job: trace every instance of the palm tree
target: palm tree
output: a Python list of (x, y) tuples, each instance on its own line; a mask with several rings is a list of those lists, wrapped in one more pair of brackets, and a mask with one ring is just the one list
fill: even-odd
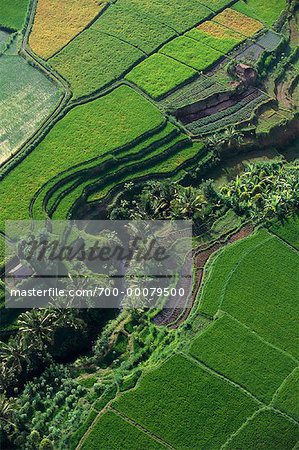
[(191, 187), (183, 189), (179, 191), (176, 197), (172, 203), (173, 217), (178, 218), (192, 218), (195, 214), (200, 212), (205, 204), (205, 198), (201, 192)]
[(46, 309), (35, 309), (22, 313), (19, 317), (17, 323), (19, 327), (19, 331), (23, 344), (31, 346), (39, 350), (44, 350), (44, 348), (53, 343), (54, 333), (57, 326), (57, 319), (54, 312)]
[(13, 421), (15, 408), (14, 409), (14, 405), (12, 401), (7, 399), (4, 395), (0, 395), (0, 429), (2, 429), (6, 426), (15, 426)]
[(28, 362), (28, 358), (25, 350), (23, 346), (21, 341), (17, 338), (11, 339), (8, 343), (0, 342), (0, 360), (2, 372), (3, 382), (7, 383), (9, 378), (17, 376), (22, 373), (25, 367)]

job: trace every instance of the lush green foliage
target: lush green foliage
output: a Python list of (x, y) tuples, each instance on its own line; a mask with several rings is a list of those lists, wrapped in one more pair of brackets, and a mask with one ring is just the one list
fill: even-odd
[(126, 450), (137, 450), (141, 449), (154, 450), (164, 449), (165, 447), (157, 441), (153, 440), (150, 436), (139, 429), (113, 412), (109, 410), (102, 415), (101, 415), (93, 427), (91, 432), (88, 435), (82, 446), (82, 450), (93, 450), (96, 448), (101, 448), (101, 450), (119, 450), (120, 448)]
[(123, 0), (114, 5), (112, 4), (96, 23), (94, 27), (95, 30), (112, 35), (137, 47), (146, 53), (149, 53), (155, 50), (156, 48), (176, 35), (175, 31), (169, 27), (147, 15), (129, 0)]
[(280, 388), (274, 398), (272, 403), (274, 407), (278, 409), (292, 417), (298, 421), (299, 419), (299, 403), (295, 401), (299, 395), (299, 368), (297, 368), (285, 381)]
[(28, 217), (28, 210), (31, 199), (37, 190), (48, 180), (61, 172), (74, 166), (112, 151), (135, 140), (144, 134), (161, 125), (164, 119), (160, 112), (149, 102), (130, 88), (122, 86), (106, 96), (72, 109), (62, 120), (58, 122), (46, 137), (31, 154), (1, 181), (1, 215), (2, 229), (4, 219), (24, 219)]
[(296, 363), (288, 356), (274, 348), (260, 339), (257, 335), (240, 323), (226, 315), (218, 319), (204, 332), (198, 336), (192, 344), (190, 353), (209, 367), (213, 368), (217, 372), (222, 374), (245, 388), (264, 402), (270, 402), (274, 393), (289, 373), (296, 367)]
[(61, 95), (54, 83), (44, 76), (41, 72), (30, 65), (22, 58), (18, 56), (8, 55), (10, 56), (3, 55), (0, 59), (0, 81), (1, 85), (0, 98), (1, 105), (0, 114), (1, 129), (0, 144), (0, 162), (2, 162), (19, 148), (39, 127), (55, 108)]
[(80, 34), (67, 46), (49, 60), (51, 65), (65, 78), (70, 82), (75, 98), (85, 96), (104, 87), (122, 76), (141, 59), (144, 55), (141, 51), (127, 43), (109, 35), (100, 32), (95, 29), (94, 25)]
[(298, 347), (294, 339), (294, 334), (298, 328), (297, 325), (298, 309), (297, 294), (299, 290), (299, 253), (274, 237), (249, 251), (242, 259), (228, 278), (223, 290), (221, 309), (227, 312), (257, 333), (270, 343), (294, 356), (298, 356)]
[(291, 166), (275, 162), (273, 163), (261, 163), (254, 165), (249, 165), (245, 168), (244, 172), (228, 185), (222, 188), (221, 193), (223, 200), (239, 213), (244, 213), (256, 222), (264, 222), (276, 216), (284, 219), (290, 211), (296, 210), (299, 204), (299, 171)]
[(196, 76), (197, 72), (193, 69), (177, 61), (162, 54), (154, 54), (133, 69), (126, 77), (127, 80), (132, 82), (135, 84), (155, 99), (159, 99), (191, 78)]
[(246, 239), (237, 242), (227, 247), (219, 253), (215, 255), (211, 263), (208, 267), (202, 290), (200, 301), (200, 311), (210, 316), (214, 316), (218, 311), (221, 301), (223, 290), (230, 275), (234, 270), (238, 263), (244, 256), (249, 251), (256, 246), (268, 240), (271, 236), (266, 232), (261, 230)]
[(241, 0), (232, 7), (232, 8), (244, 14), (256, 19), (263, 21), (266, 25), (270, 27), (279, 17), (282, 12), (286, 7), (286, 0), (274, 0), (270, 2), (266, 2), (263, 0)]
[(172, 58), (193, 68), (197, 70), (202, 71), (208, 68), (216, 62), (222, 55), (218, 51), (211, 48), (202, 43), (190, 38), (185, 36), (181, 36), (173, 40), (165, 45), (160, 51), (163, 54)]
[(226, 450), (252, 450), (253, 448), (259, 450), (292, 450), (299, 439), (299, 432), (298, 425), (280, 414), (271, 410), (263, 409), (249, 421), (224, 448)]
[(4, 26), (12, 29), (21, 30), (23, 27), (26, 17), (29, 0), (1, 0), (1, 6), (0, 25)]
[[(196, 364), (181, 356), (175, 356), (156, 369), (143, 376), (138, 383), (136, 388), (121, 396), (112, 404), (115, 408), (177, 448), (199, 449), (208, 447), (217, 448), (228, 438), (231, 433), (241, 425), (243, 421), (257, 409), (258, 405), (255, 401), (248, 397), (236, 388), (216, 376), (212, 375)], [(202, 428), (205, 423), (204, 432), (199, 432)]]

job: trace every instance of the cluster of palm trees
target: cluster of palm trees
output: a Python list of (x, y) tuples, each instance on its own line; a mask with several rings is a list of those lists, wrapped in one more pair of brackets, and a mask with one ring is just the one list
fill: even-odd
[(14, 419), (14, 403), (13, 399), (8, 397), (18, 391), (18, 387), (22, 384), (34, 373), (52, 360), (51, 347), (54, 343), (55, 333), (57, 329), (65, 327), (72, 327), (77, 328), (82, 327), (82, 322), (77, 318), (75, 310), (66, 310), (34, 309), (20, 314), (17, 321), (18, 330), (15, 336), (11, 337), (7, 343), (0, 341), (0, 437), (7, 436), (13, 431), (15, 426)]
[(141, 219), (145, 220), (150, 219), (189, 219), (200, 220), (203, 218), (207, 202), (202, 189), (191, 187), (184, 187), (170, 180), (163, 181), (152, 181), (147, 183), (141, 193), (131, 203), (126, 200), (122, 200), (119, 207), (112, 211), (110, 218), (129, 219), (136, 220)]
[(244, 141), (244, 134), (233, 126), (227, 128), (224, 132), (217, 132), (211, 135), (207, 138), (207, 142), (208, 146), (214, 151), (217, 156), (220, 156), (223, 150), (227, 148), (230, 149), (233, 147), (239, 147)]
[(257, 223), (268, 221), (275, 217), (283, 218), (291, 211), (299, 207), (299, 168), (285, 164), (282, 162), (275, 162), (273, 163), (267, 163), (249, 164), (241, 175), (237, 176), (234, 181), (222, 188), (220, 193), (221, 199), (238, 213), (245, 214)]

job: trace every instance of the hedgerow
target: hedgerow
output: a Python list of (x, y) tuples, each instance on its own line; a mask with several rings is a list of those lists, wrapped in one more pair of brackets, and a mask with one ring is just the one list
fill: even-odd
[(58, 122), (42, 142), (16, 167), (1, 181), (2, 188), (0, 195), (2, 207), (0, 217), (1, 226), (3, 230), (3, 221), (8, 218), (12, 220), (28, 218), (28, 211), (31, 200), (35, 193), (50, 179), (62, 172), (84, 162), (113, 151), (117, 148), (127, 145), (161, 126), (165, 120), (159, 111), (148, 101), (129, 87), (121, 86), (106, 96), (72, 109), (62, 120)]
[(277, 393), (273, 399), (272, 405), (276, 408), (287, 414), (293, 418), (298, 421), (299, 419), (299, 406), (298, 402), (294, 401), (294, 399), (298, 398), (299, 392), (299, 367), (293, 371), (281, 386)]
[(269, 449), (274, 450), (292, 450), (299, 439), (299, 430), (298, 425), (278, 412), (268, 409), (263, 409), (249, 421), (245, 425), (223, 448), (226, 450), (251, 450), (254, 448), (261, 450), (265, 450)]
[(292, 370), (296, 367), (296, 363), (287, 355), (275, 349), (270, 345), (261, 340), (258, 336), (240, 323), (226, 315), (214, 321), (212, 325), (197, 337), (191, 346), (190, 354), (217, 372), (222, 374), (245, 388), (261, 400), (267, 403), (271, 401), (273, 395), (277, 389)]
[(133, 69), (126, 77), (127, 80), (135, 84), (156, 100), (157, 99), (161, 98), (190, 79), (196, 76), (197, 72), (193, 69), (179, 62), (160, 53), (151, 56)]
[(286, 0), (274, 0), (271, 2), (266, 2), (263, 0), (241, 0), (232, 6), (233, 9), (255, 19), (261, 20), (263, 22), (269, 27), (271, 27), (281, 14), (286, 7)]
[[(251, 415), (258, 407), (258, 403), (222, 379), (209, 373), (197, 364), (190, 361), (182, 356), (176, 355), (154, 370), (150, 371), (141, 377), (136, 387), (117, 398), (111, 405), (115, 408), (176, 448), (196, 449), (209, 447), (218, 448), (223, 444), (233, 431), (237, 429), (247, 417)], [(204, 432), (199, 432), (202, 428), (204, 423)]]
[(127, 421), (123, 419), (117, 414), (109, 410), (100, 416), (85, 440), (82, 445), (82, 450), (93, 450), (96, 448), (101, 448), (101, 450), (115, 450), (121, 448), (125, 450), (140, 449), (156, 450), (165, 449), (166, 447), (157, 441), (152, 439), (149, 434), (147, 434)]
[(297, 329), (296, 311), (298, 311), (297, 293), (299, 292), (299, 253), (274, 237), (259, 246), (255, 247), (245, 255), (228, 278), (223, 290), (223, 300), (220, 308), (230, 314), (241, 322), (249, 327), (263, 338), (270, 343), (296, 357), (298, 356), (298, 347), (293, 338), (294, 334)]
[[(66, 3), (62, 3), (58, 0), (39, 0), (37, 3), (36, 13), (34, 19), (34, 23), (30, 34), (29, 41), (30, 46), (34, 52), (43, 58), (47, 59), (57, 52), (86, 27), (105, 6), (105, 2), (97, 4), (94, 0), (70, 0)], [(61, 26), (63, 21), (63, 31)]]
[(135, 47), (115, 37), (100, 32), (95, 29), (96, 23), (84, 31), (58, 53), (48, 60), (51, 66), (59, 72), (71, 85), (74, 98), (83, 97), (108, 85), (120, 78), (131, 68), (144, 57), (144, 53)]
[(94, 25), (93, 29), (105, 33), (112, 35), (129, 43), (137, 47), (146, 53), (149, 53), (153, 51), (162, 44), (177, 34), (173, 29), (149, 16), (144, 13), (128, 0), (124, 0), (120, 3), (112, 4)]
[(195, 28), (186, 33), (186, 36), (195, 39), (204, 44), (224, 54), (229, 52), (246, 39), (245, 37), (240, 34), (233, 31), (228, 28), (217, 23), (212, 21), (207, 21)]
[(190, 38), (185, 36), (182, 36), (175, 39), (163, 46), (159, 53), (161, 53), (172, 58), (197, 70), (200, 71), (206, 70), (222, 57), (222, 54), (216, 50), (212, 48), (207, 46), (203, 43)]

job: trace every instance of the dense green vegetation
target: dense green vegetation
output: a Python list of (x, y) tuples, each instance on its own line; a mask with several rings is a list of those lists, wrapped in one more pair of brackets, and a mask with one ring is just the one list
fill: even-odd
[(272, 225), (271, 230), (274, 233), (278, 236), (286, 241), (290, 244), (297, 248), (299, 251), (299, 216), (294, 216), (296, 217), (291, 217), (285, 221), (284, 222), (283, 224), (279, 223)]
[(0, 25), (9, 28), (17, 30), (21, 30), (24, 25), (27, 13), (27, 9), (29, 4), (29, 0), (1, 0), (1, 6)]
[(273, 399), (272, 403), (274, 407), (278, 409), (292, 417), (298, 421), (299, 417), (299, 407), (298, 402), (293, 402), (294, 398), (298, 398), (299, 392), (299, 368), (296, 368), (286, 379), (277, 392)]
[(268, 27), (271, 27), (281, 14), (286, 7), (286, 0), (274, 0), (271, 2), (266, 2), (263, 0), (239, 0), (232, 8), (256, 19), (262, 20)]
[(155, 99), (159, 99), (191, 78), (196, 76), (197, 72), (193, 69), (177, 61), (162, 54), (154, 54), (133, 69), (126, 77), (127, 80), (134, 83), (148, 94)]
[(258, 404), (252, 399), (222, 379), (209, 373), (196, 364), (181, 356), (175, 356), (156, 369), (143, 376), (135, 389), (121, 396), (113, 403), (113, 407), (120, 411), (164, 440), (177, 448), (197, 449), (206, 447), (217, 448), (228, 438), (230, 434), (240, 426), (244, 420), (258, 408)]
[(224, 448), (227, 450), (250, 450), (254, 448), (258, 450), (283, 450), (289, 450), (293, 449), (299, 438), (299, 432), (298, 425), (277, 412), (265, 409), (266, 410), (262, 410), (249, 421), (247, 422)]
[(0, 115), (1, 126), (0, 147), (0, 163), (16, 152), (23, 143), (37, 130), (58, 104), (61, 94), (56, 85), (38, 70), (30, 65), (22, 57), (11, 55), (2, 55), (0, 59), (0, 81), (1, 85), (0, 100), (1, 104)]
[(190, 353), (209, 367), (213, 368), (217, 372), (222, 374), (245, 388), (260, 399), (266, 402), (270, 402), (274, 393), (291, 371), (296, 367), (296, 363), (288, 356), (272, 347), (261, 339), (249, 329), (245, 327), (240, 323), (226, 315), (216, 320), (216, 321), (192, 343)]
[(121, 448), (125, 450), (136, 450), (140, 449), (155, 450), (165, 449), (166, 447), (150, 437), (150, 435), (145, 433), (113, 412), (109, 410), (102, 415), (101, 415), (93, 427), (91, 432), (88, 435), (82, 446), (82, 450), (93, 450), (96, 448), (100, 448), (104, 450), (118, 450)]
[(222, 55), (217, 51), (209, 47), (202, 43), (193, 40), (185, 36), (183, 36), (173, 40), (164, 46), (160, 51), (162, 53), (180, 62), (190, 66), (198, 71), (202, 71), (206, 69), (215, 63)]

